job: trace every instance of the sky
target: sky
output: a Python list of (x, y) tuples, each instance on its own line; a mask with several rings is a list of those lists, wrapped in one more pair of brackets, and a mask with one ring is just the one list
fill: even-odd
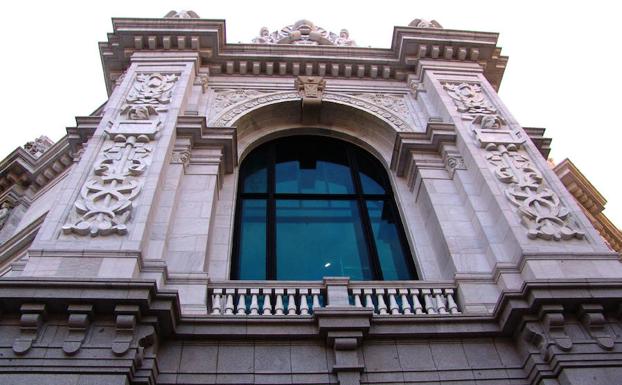
[(478, 1), (420, 0), (371, 2), (324, 0), (284, 2), (238, 1), (215, 2), (210, 1), (110, 0), (104, 2), (22, 1), (5, 2), (0, 30), (3, 51), (0, 70), (3, 77), (0, 98), (3, 134), (0, 143), (0, 154), (7, 154), (26, 142), (44, 134), (56, 141), (66, 134), (65, 127), (76, 125), (73, 117), (88, 115), (107, 99), (97, 42), (106, 40), (106, 34), (112, 31), (111, 17), (161, 17), (173, 9), (195, 10), (204, 19), (225, 19), (227, 42), (250, 42), (264, 25), (272, 31), (305, 18), (332, 32), (346, 27), (359, 46), (389, 48), (394, 25), (406, 25), (415, 18), (436, 19), (447, 29), (500, 32), (499, 45), (510, 59), (499, 92), (502, 99), (514, 116), (525, 127), (546, 127), (546, 137), (553, 138), (551, 157), (557, 162), (569, 157), (608, 201), (605, 213), (618, 227), (622, 227), (621, 160), (617, 157), (622, 140), (621, 107), (622, 76), (615, 72), (621, 64), (619, 13), (613, 1)]

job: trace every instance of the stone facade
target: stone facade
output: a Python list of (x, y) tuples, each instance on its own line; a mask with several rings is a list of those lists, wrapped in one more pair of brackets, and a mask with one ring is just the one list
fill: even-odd
[[(263, 29), (254, 44), (226, 44), (224, 22), (201, 19), (193, 12), (171, 12), (163, 19), (113, 19), (113, 32), (99, 45), (110, 100), (90, 116), (76, 118), (76, 125), (55, 145), (40, 139), (0, 161), (0, 383), (5, 384), (469, 384), (564, 385), (617, 383), (622, 375), (622, 265), (540, 153), (549, 145), (538, 130), (521, 127), (496, 94), (508, 58), (501, 55), (496, 34), (443, 29), (438, 22), (416, 19), (408, 27), (395, 27), (391, 50), (356, 47), (345, 30), (338, 37), (303, 19), (272, 34)], [(297, 134), (329, 136), (356, 144), (378, 158), (386, 167), (420, 281), (353, 281), (345, 277), (326, 277), (321, 281), (229, 281), (238, 166), (253, 148), (274, 138)]]

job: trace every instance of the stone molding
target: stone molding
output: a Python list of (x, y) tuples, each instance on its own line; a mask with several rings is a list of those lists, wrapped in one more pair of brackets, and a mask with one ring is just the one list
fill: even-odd
[[(493, 33), (447, 30), (431, 28), (395, 27), (391, 49), (369, 48), (360, 47), (356, 49), (356, 56), (347, 62), (334, 62), (333, 58), (343, 54), (343, 47), (328, 45), (319, 50), (315, 47), (291, 44), (249, 44), (243, 45), (226, 43), (224, 22), (216, 20), (172, 18), (155, 19), (113, 18), (114, 33), (108, 35), (108, 41), (100, 43), (100, 47), (107, 88), (111, 93), (116, 79), (129, 65), (129, 58), (136, 52), (168, 50), (166, 51), (196, 51), (213, 75), (240, 73), (267, 74), (322, 76), (404, 80), (419, 60), (449, 60), (475, 64), (482, 63), (482, 67), (491, 84), (498, 88), (507, 60), (501, 53), (501, 48), (497, 47), (498, 34)], [(237, 58), (241, 48), (245, 51), (245, 58)], [(304, 61), (296, 60), (301, 54), (305, 56)], [(275, 61), (274, 57), (283, 57), (283, 61)], [(350, 37), (341, 37), (347, 43)]]

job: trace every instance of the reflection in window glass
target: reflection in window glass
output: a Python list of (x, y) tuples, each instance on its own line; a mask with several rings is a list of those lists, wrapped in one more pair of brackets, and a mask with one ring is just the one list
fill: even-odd
[(241, 163), (236, 215), (232, 279), (320, 280), (328, 276), (346, 276), (354, 280), (397, 280), (416, 279), (415, 269), (394, 204), (392, 192), (385, 169), (377, 159), (354, 145), (330, 138), (313, 136), (293, 136), (268, 142), (253, 150)]
[(385, 280), (399, 280), (410, 279), (410, 273), (399, 237), (398, 229), (396, 225), (393, 210), (387, 202), (383, 201), (373, 201), (371, 200), (366, 202), (377, 251), (382, 271), (383, 276)]
[(352, 193), (354, 189), (349, 167), (347, 163), (345, 148), (338, 143), (329, 142), (315, 138), (304, 137), (298, 138), (294, 137), (287, 143), (277, 144), (275, 169), (276, 187), (275, 192), (280, 193), (336, 194)]
[(327, 276), (348, 276), (354, 280), (367, 280), (372, 279), (369, 263), (369, 258), (356, 202), (344, 200), (276, 200), (276, 233), (277, 279), (312, 280)]
[(239, 251), (238, 276), (243, 279), (252, 280), (266, 280), (266, 200), (261, 200), (249, 199), (243, 201), (242, 206), (241, 223), (239, 245)]
[(263, 193), (267, 192), (267, 165), (268, 163), (267, 158), (268, 154), (264, 151), (253, 151), (244, 161), (243, 166), (240, 172), (242, 183), (243, 192), (250, 193)]

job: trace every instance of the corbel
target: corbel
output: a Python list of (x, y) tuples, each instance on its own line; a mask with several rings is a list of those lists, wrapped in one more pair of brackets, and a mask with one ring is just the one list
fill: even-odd
[(539, 322), (528, 322), (523, 331), (523, 339), (534, 347), (538, 348), (543, 359), (548, 362), (552, 357), (553, 353), (549, 347), (553, 345), (563, 351), (567, 351), (571, 350), (573, 344), (570, 338), (565, 331), (565, 319), (563, 313), (563, 306), (559, 305), (544, 305), (540, 308), (539, 315)]
[(116, 330), (115, 337), (112, 343), (112, 350), (115, 355), (120, 356), (126, 354), (129, 349), (131, 344), (135, 337), (137, 317), (140, 313), (139, 307), (135, 305), (116, 305), (114, 312), (116, 315)]
[(611, 350), (614, 346), (614, 340), (611, 334), (607, 331), (606, 324), (606, 320), (603, 313), (604, 309), (602, 305), (598, 304), (583, 304), (579, 306), (579, 312), (578, 314), (581, 322), (591, 337), (595, 339), (598, 345), (605, 350)]
[(326, 86), (326, 82), (322, 77), (312, 76), (298, 76), (295, 81), (295, 86), (299, 93), (302, 99), (302, 114), (301, 112), (302, 119), (302, 123), (310, 124), (319, 122), (323, 92)]
[(73, 355), (79, 351), (85, 339), (90, 323), (90, 319), (93, 313), (93, 305), (69, 305), (67, 310), (69, 314), (67, 325), (68, 325), (68, 332), (62, 347), (64, 353), (68, 355)]
[(45, 304), (22, 304), (20, 309), (21, 313), (20, 322), (20, 334), (14, 341), (12, 348), (16, 355), (22, 355), (28, 352), (38, 337), (40, 333), (46, 313)]

